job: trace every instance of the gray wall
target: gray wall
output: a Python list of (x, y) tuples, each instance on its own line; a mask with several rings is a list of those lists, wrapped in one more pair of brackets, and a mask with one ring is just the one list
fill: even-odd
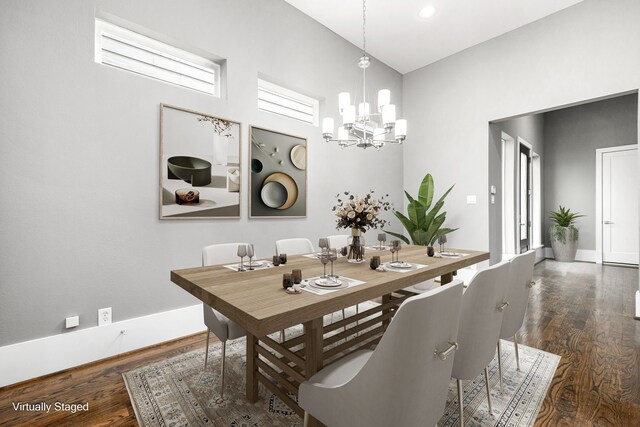
[[(385, 147), (384, 151), (342, 150), (322, 140), (319, 128), (256, 110), (256, 94), (258, 73), (322, 99), (321, 114), (337, 117), (337, 93), (358, 89), (360, 50), (281, 0), (221, 0), (213, 1), (127, 0), (93, 1), (4, 0), (0, 5), (0, 177), (5, 192), (0, 205), (0, 346), (64, 332), (64, 317), (80, 314), (81, 328), (97, 325), (97, 309), (113, 306), (113, 320), (117, 321), (194, 304), (198, 302), (169, 281), (169, 270), (199, 265), (202, 247), (215, 242), (253, 241), (260, 256), (273, 254), (275, 239), (294, 236), (318, 237), (334, 233), (333, 196), (340, 191), (390, 193), (392, 201), (401, 207), (402, 169), (402, 146)], [(242, 122), (242, 207), (240, 220), (159, 221), (159, 103), (166, 103)], [(226, 58), (227, 97), (220, 99), (94, 63), (94, 19), (96, 11), (114, 15), (183, 43)], [(308, 138), (308, 207), (305, 219), (248, 220), (248, 127), (252, 124)], [(402, 76), (375, 60), (367, 77), (372, 88), (389, 87), (396, 104), (402, 105)]]
[[(403, 80), (404, 108), (411, 127), (412, 140), (421, 142), (404, 146), (404, 184), (410, 188), (415, 187), (426, 171), (430, 171), (440, 186), (457, 183), (445, 206), (450, 224), (461, 228), (450, 236), (451, 246), (489, 249), (489, 173), (488, 124), (499, 119), (534, 113), (640, 88), (640, 32), (640, 3), (636, 0), (586, 0), (574, 6), (406, 75)], [(472, 194), (479, 196), (477, 205), (466, 205), (465, 196)]]
[[(576, 221), (580, 230), (579, 249), (595, 250), (595, 173), (596, 149), (622, 145), (638, 144), (638, 94), (632, 94), (550, 112), (545, 114), (545, 126), (544, 131), (545, 147), (544, 178), (545, 231), (551, 224), (547, 213), (560, 205), (587, 216)], [(545, 245), (550, 247), (549, 234), (545, 233)]]
[[(540, 155), (541, 163), (544, 164), (544, 114), (533, 114), (489, 124), (489, 185), (496, 185), (496, 197), (495, 204), (489, 203), (489, 232), (491, 259), (491, 264), (501, 261), (503, 251), (502, 246), (502, 152), (501, 141), (503, 132), (512, 137), (517, 142), (520, 137), (530, 144), (534, 152)], [(517, 150), (512, 161), (516, 162), (519, 158)], [(543, 187), (544, 189), (544, 177), (542, 177)]]

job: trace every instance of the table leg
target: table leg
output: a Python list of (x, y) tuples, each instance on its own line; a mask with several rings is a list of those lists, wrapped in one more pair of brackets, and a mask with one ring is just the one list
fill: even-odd
[[(323, 318), (318, 318), (304, 323), (305, 345), (305, 378), (308, 379), (321, 369), (323, 365)], [(319, 427), (323, 425), (320, 422), (312, 416), (309, 416), (307, 426), (310, 427)]]
[(258, 338), (247, 332), (246, 339), (246, 343), (247, 347), (246, 352), (246, 361), (247, 365), (246, 370), (246, 396), (248, 401), (252, 403), (257, 402), (258, 398), (258, 366), (257, 362), (258, 356), (257, 348), (258, 344)]
[[(391, 301), (391, 294), (386, 294), (382, 296), (382, 303), (383, 305)], [(389, 319), (387, 319), (382, 322), (383, 325), (387, 326), (389, 325), (391, 320)], [(384, 309), (381, 314), (384, 315), (385, 315), (391, 311), (391, 309)]]
[(451, 282), (453, 279), (453, 273), (446, 273), (441, 276), (441, 286)]

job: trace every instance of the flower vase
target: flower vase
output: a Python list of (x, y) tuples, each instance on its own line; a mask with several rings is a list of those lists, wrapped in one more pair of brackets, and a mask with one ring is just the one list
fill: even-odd
[(354, 227), (351, 231), (351, 243), (349, 246), (349, 251), (347, 256), (349, 262), (358, 263), (362, 262), (364, 258), (364, 247), (361, 242), (361, 230)]

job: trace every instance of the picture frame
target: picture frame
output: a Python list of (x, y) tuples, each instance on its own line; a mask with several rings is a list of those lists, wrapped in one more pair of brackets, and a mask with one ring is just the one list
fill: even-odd
[(159, 211), (160, 219), (207, 219), (240, 218), (242, 198), (241, 137), (241, 123), (236, 121), (166, 104), (160, 104), (160, 202)]
[(301, 218), (306, 217), (307, 202), (307, 139), (281, 132), (256, 126), (250, 126), (250, 171), (249, 194), (249, 218)]

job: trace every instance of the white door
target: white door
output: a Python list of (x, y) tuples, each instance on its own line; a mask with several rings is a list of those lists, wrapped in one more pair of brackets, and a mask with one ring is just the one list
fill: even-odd
[(638, 163), (637, 148), (603, 153), (602, 176), (602, 220), (603, 262), (638, 264), (638, 252), (639, 248), (638, 231)]

